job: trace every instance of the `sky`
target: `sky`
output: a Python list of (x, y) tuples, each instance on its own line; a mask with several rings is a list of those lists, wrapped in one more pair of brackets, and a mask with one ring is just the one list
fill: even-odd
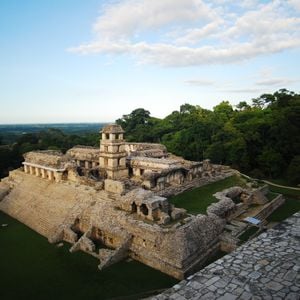
[(226, 99), (233, 105), (258, 97), (264, 93), (272, 93), (283, 87), (298, 93), (300, 88), (300, 0), (209, 0), (42, 0), (0, 0), (0, 124), (27, 123), (93, 122), (112, 122), (139, 107), (149, 110), (152, 116), (163, 118), (186, 102), (209, 109)]

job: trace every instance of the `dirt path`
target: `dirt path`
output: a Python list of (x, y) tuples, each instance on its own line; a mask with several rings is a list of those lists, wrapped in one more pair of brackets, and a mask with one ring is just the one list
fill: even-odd
[(251, 178), (251, 177), (236, 170), (237, 173), (244, 177), (248, 178), (248, 179), (257, 181), (261, 181), (267, 184), (278, 187), (288, 189), (299, 191), (300, 191), (300, 188), (287, 186), (276, 184), (272, 182), (265, 180), (258, 179), (254, 178)]

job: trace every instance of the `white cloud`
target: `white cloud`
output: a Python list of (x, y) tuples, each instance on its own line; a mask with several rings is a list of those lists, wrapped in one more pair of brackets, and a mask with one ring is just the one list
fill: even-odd
[[(300, 19), (291, 8), (297, 1), (276, 0), (264, 3), (253, 0), (235, 1), (216, 0), (212, 1), (196, 0), (126, 0), (106, 5), (94, 26), (95, 40), (68, 50), (84, 54), (95, 53), (105, 53), (117, 55), (122, 54), (128, 54), (136, 56), (141, 63), (151, 63), (166, 66), (188, 66), (218, 63), (230, 63), (252, 58), (260, 55), (280, 52), (287, 49), (300, 47)], [(256, 3), (257, 9), (252, 8)], [(232, 7), (239, 6), (239, 10)]]
[(220, 90), (220, 92), (233, 93), (240, 93), (244, 94), (245, 93), (259, 93), (263, 91), (262, 89), (252, 88), (242, 88), (240, 89), (236, 89), (224, 90)]
[(217, 20), (219, 21), (215, 21), (211, 22), (200, 28), (191, 29), (187, 30), (185, 34), (175, 40), (175, 43), (181, 45), (186, 45), (195, 44), (199, 42), (200, 40), (209, 36), (214, 33), (218, 32), (220, 28), (221, 22), (222, 24), (221, 20)]
[(94, 27), (95, 32), (99, 34), (100, 38), (110, 40), (116, 38), (127, 38), (131, 37), (135, 34), (145, 30), (154, 29), (177, 22), (191, 22), (199, 20), (199, 18), (208, 19), (212, 11), (203, 2), (196, 0), (165, 0), (161, 1), (145, 0), (124, 0), (126, 1), (121, 1), (116, 4), (109, 5), (104, 8)]
[(290, 0), (288, 1), (291, 6), (299, 11), (300, 11), (300, 1), (298, 0)]
[(256, 82), (256, 85), (263, 86), (286, 86), (293, 83), (298, 82), (300, 81), (295, 79), (281, 78), (269, 78), (267, 79), (260, 80)]
[(211, 80), (201, 79), (195, 79), (193, 80), (186, 80), (185, 83), (192, 86), (211, 86), (215, 84), (215, 82)]

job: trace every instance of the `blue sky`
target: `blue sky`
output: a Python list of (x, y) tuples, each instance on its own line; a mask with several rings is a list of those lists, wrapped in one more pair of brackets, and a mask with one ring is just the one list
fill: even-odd
[(149, 110), (153, 116), (164, 117), (184, 103), (196, 104), (210, 109), (223, 100), (229, 100), (232, 104), (251, 99), (267, 92), (272, 92), (284, 87), (299, 93), (300, 73), (300, 0), (277, 0), (273, 1), (243, 0), (238, 1), (216, 0), (122, 0), (118, 1), (82, 0), (0, 0), (0, 32), (1, 36), (0, 53), (0, 123), (97, 122), (112, 121), (140, 106)]

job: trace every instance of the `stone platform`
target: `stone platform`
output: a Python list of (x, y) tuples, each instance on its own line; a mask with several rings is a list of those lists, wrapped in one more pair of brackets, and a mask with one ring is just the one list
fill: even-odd
[(286, 220), (252, 240), (246, 243), (234, 252), (216, 261), (205, 268), (177, 284), (170, 289), (161, 294), (151, 298), (156, 300), (165, 299), (175, 299), (179, 300), (190, 299), (220, 299), (224, 300), (245, 299), (284, 299), (295, 300), (300, 299), (300, 211)]

